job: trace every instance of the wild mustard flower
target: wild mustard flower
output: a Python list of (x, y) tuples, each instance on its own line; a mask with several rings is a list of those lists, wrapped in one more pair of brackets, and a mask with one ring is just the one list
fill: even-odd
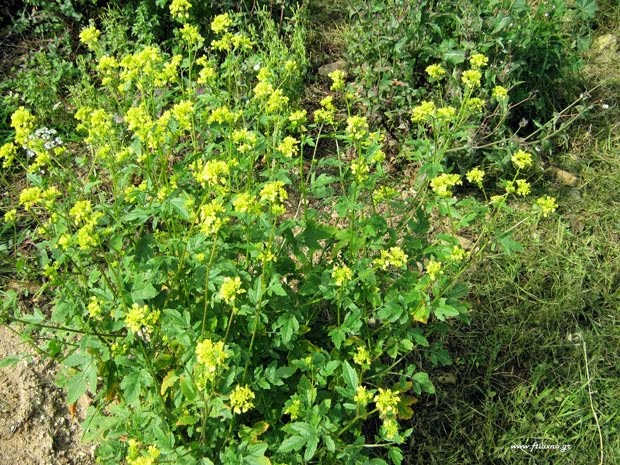
[(359, 183), (363, 181), (366, 177), (366, 176), (370, 171), (370, 167), (366, 163), (364, 159), (360, 157), (352, 161), (350, 167), (351, 171), (355, 177), (356, 181)]
[(245, 35), (240, 33), (236, 33), (230, 38), (230, 42), (235, 49), (246, 50), (251, 50), (254, 46), (254, 44), (249, 37)]
[(240, 153), (248, 153), (254, 149), (256, 145), (258, 138), (254, 131), (250, 131), (246, 129), (241, 129), (233, 131), (232, 138), (237, 148)]
[(486, 103), (483, 99), (476, 97), (472, 97), (474, 98), (469, 98), (466, 102), (466, 107), (470, 112), (475, 113), (481, 113), (484, 108)]
[(516, 182), (516, 194), (524, 197), (531, 193), (531, 187), (529, 183), (526, 180), (522, 179), (518, 179), (514, 182)]
[(391, 248), (388, 250), (382, 250), (379, 258), (375, 259), (374, 263), (382, 269), (386, 270), (390, 267), (399, 268), (403, 268), (407, 264), (408, 256), (404, 252), (401, 247), (396, 246)]
[(352, 279), (353, 274), (350, 268), (345, 265), (341, 266), (335, 266), (331, 274), (333, 280), (336, 286), (341, 287)]
[(226, 210), (224, 206), (217, 200), (213, 200), (207, 204), (202, 206), (200, 212), (200, 229), (204, 234), (208, 236), (217, 234), (223, 225), (228, 222), (228, 218), (222, 217), (222, 215)]
[(151, 311), (148, 305), (141, 305), (134, 303), (128, 312), (125, 318), (125, 324), (129, 330), (135, 333), (141, 332), (148, 334), (152, 333), (153, 329), (159, 318), (160, 314), (159, 310)]
[(17, 210), (15, 209), (11, 209), (4, 214), (4, 222), (8, 224), (12, 224), (15, 223), (17, 216)]
[(467, 89), (474, 89), (480, 87), (482, 75), (478, 69), (472, 69), (462, 72), (461, 80)]
[(198, 30), (195, 26), (188, 24), (184, 24), (180, 30), (181, 38), (187, 42), (191, 46), (196, 46), (200, 47), (204, 42), (204, 38), (200, 34)]
[(79, 37), (81, 42), (85, 44), (88, 48), (92, 50), (94, 46), (98, 41), (101, 33), (94, 25), (89, 27), (85, 28), (80, 32)]
[(223, 124), (227, 123), (229, 124), (233, 123), (237, 120), (238, 116), (235, 112), (231, 111), (227, 106), (223, 106), (214, 109), (211, 113), (207, 121), (210, 123), (218, 122), (216, 123)]
[(260, 200), (271, 204), (280, 203), (287, 199), (288, 197), (286, 190), (284, 188), (284, 183), (281, 181), (271, 181), (266, 183), (263, 187), (260, 192)]
[(224, 13), (216, 16), (212, 21), (211, 26), (211, 30), (216, 34), (220, 34), (227, 31), (232, 24), (232, 19), (228, 13)]
[(395, 416), (397, 413), (397, 407), (400, 400), (400, 396), (396, 393), (389, 389), (378, 388), (378, 392), (373, 399), (375, 403), (380, 415), (382, 418)]
[(352, 141), (359, 142), (367, 137), (369, 128), (367, 118), (355, 115), (357, 116), (352, 116), (347, 119), (347, 123), (346, 134)]
[(466, 173), (466, 178), (470, 183), (475, 184), (480, 188), (482, 188), (482, 185), (485, 174), (484, 170), (481, 169), (477, 167), (475, 167)]
[(433, 259), (432, 259), (427, 263), (426, 268), (426, 270), (428, 274), (432, 281), (435, 281), (439, 276), (443, 274), (442, 265), (442, 263)]
[(216, 50), (221, 51), (228, 51), (232, 49), (233, 43), (233, 33), (228, 33), (223, 34), (220, 39), (213, 40), (211, 43), (211, 47)]
[(19, 145), (23, 145), (27, 142), (28, 137), (33, 131), (36, 119), (30, 112), (30, 111), (21, 106), (11, 115), (11, 125), (15, 130), (15, 143)]
[(116, 58), (108, 55), (100, 56), (98, 63), (96, 67), (97, 72), (101, 75), (102, 79), (102, 84), (107, 85), (111, 83), (115, 77), (118, 69), (120, 65)]
[(372, 397), (371, 393), (369, 392), (365, 386), (359, 386), (356, 388), (356, 392), (354, 396), (354, 400), (358, 405), (363, 407), (365, 406), (371, 401)]
[(97, 320), (101, 320), (102, 318), (101, 313), (102, 315), (101, 303), (97, 297), (91, 295), (87, 308), (87, 310), (90, 318)]
[(184, 22), (189, 19), (189, 10), (192, 5), (188, 0), (172, 0), (169, 8), (170, 10), (171, 16), (181, 22)]
[(146, 453), (142, 455), (138, 455), (139, 453), (137, 443), (133, 438), (128, 441), (129, 445), (129, 449), (128, 454), (126, 460), (128, 465), (155, 465), (160, 455), (160, 451), (157, 447), (150, 445)]
[(70, 209), (69, 214), (74, 220), (76, 224), (84, 222), (90, 218), (92, 214), (92, 203), (88, 200), (82, 200), (76, 202), (72, 208)]
[(397, 196), (397, 191), (393, 188), (389, 186), (381, 186), (375, 190), (372, 195), (373, 202), (377, 205), (385, 200), (389, 200)]
[(214, 342), (209, 339), (205, 339), (196, 345), (196, 354), (198, 363), (202, 365), (205, 368), (208, 375), (214, 375), (218, 368), (223, 366), (228, 355), (225, 350), (224, 343), (223, 341)]
[(345, 82), (346, 74), (343, 70), (336, 70), (329, 73), (328, 76), (332, 81), (332, 84), (329, 90), (336, 91), (344, 90), (345, 86)]
[(324, 98), (320, 102), (321, 108), (314, 111), (314, 119), (317, 124), (321, 124), (321, 123), (334, 125), (335, 123), (334, 117), (337, 111), (336, 107), (333, 104), (333, 96), (330, 95)]
[(397, 421), (392, 418), (384, 418), (382, 424), (382, 430), (385, 438), (389, 441), (395, 441), (398, 437), (398, 425)]
[(288, 158), (291, 158), (297, 155), (299, 151), (299, 146), (298, 148), (299, 141), (293, 137), (287, 136), (282, 141), (278, 146), (277, 149), (282, 155)]
[(0, 160), (4, 160), (3, 165), (4, 168), (9, 168), (12, 164), (17, 153), (17, 148), (14, 143), (10, 142), (6, 143), (0, 147)]
[(366, 348), (362, 346), (358, 346), (356, 352), (353, 357), (354, 363), (363, 367), (369, 367), (371, 363), (371, 359), (370, 354)]
[(547, 195), (546, 195), (537, 199), (535, 203), (535, 208), (544, 218), (548, 217), (551, 213), (555, 212), (558, 206), (555, 198)]
[(23, 206), (26, 211), (29, 211), (31, 208), (42, 200), (42, 195), (43, 191), (38, 187), (34, 187), (26, 188), (21, 191), (19, 198), (19, 203)]
[(256, 85), (253, 90), (254, 94), (257, 99), (261, 99), (269, 96), (274, 92), (274, 88), (269, 82), (265, 81), (259, 81)]
[(254, 392), (250, 388), (246, 386), (241, 386), (237, 385), (234, 389), (230, 395), (230, 407), (234, 413), (239, 414), (246, 412), (254, 407), (253, 400), (255, 396)]
[(444, 78), (447, 73), (446, 71), (441, 65), (437, 64), (433, 64), (428, 66), (427, 66), (425, 70), (427, 74), (430, 78), (438, 81)]
[(244, 193), (237, 194), (233, 200), (233, 207), (236, 213), (247, 213), (255, 210), (256, 204), (256, 200), (253, 195), (247, 192), (242, 192)]
[(241, 279), (238, 277), (230, 278), (232, 277), (225, 277), (222, 282), (219, 293), (219, 297), (228, 304), (234, 304), (237, 296), (245, 292), (246, 291), (241, 288), (242, 284)]
[(426, 122), (432, 121), (435, 115), (436, 109), (434, 102), (430, 101), (422, 101), (419, 105), (413, 108), (411, 117), (411, 121), (415, 123)]
[(508, 97), (508, 92), (506, 88), (502, 86), (495, 86), (492, 91), (492, 97), (496, 99), (498, 102), (507, 101)]
[(432, 189), (439, 197), (446, 198), (452, 196), (452, 188), (457, 185), (461, 185), (462, 183), (458, 174), (447, 174), (443, 173), (431, 180), (430, 184)]
[(448, 257), (449, 260), (453, 262), (458, 263), (462, 261), (468, 256), (468, 252), (467, 252), (462, 248), (460, 246), (454, 245)]
[(289, 415), (292, 420), (295, 420), (299, 418), (301, 412), (302, 404), (301, 400), (296, 397), (286, 403), (288, 404), (282, 413)]
[(199, 58), (196, 62), (197, 65), (201, 66), (197, 79), (197, 83), (203, 85), (209, 84), (213, 84), (217, 76), (217, 72), (214, 66), (208, 62), (205, 56)]
[(454, 121), (457, 113), (455, 108), (451, 106), (437, 108), (436, 112), (437, 120), (447, 123)]
[(469, 60), (470, 64), (473, 69), (478, 70), (483, 68), (487, 66), (489, 59), (485, 55), (478, 53), (476, 53), (471, 56)]
[(521, 149), (520, 148), (517, 152), (512, 155), (511, 160), (514, 166), (519, 169), (522, 170), (526, 169), (532, 166), (532, 156), (530, 153), (526, 152)]
[(137, 139), (144, 143), (146, 143), (149, 139), (149, 134), (154, 127), (154, 123), (144, 103), (139, 106), (129, 108), (125, 116), (125, 120), (128, 130), (134, 132)]
[(172, 107), (171, 111), (174, 117), (179, 124), (179, 129), (182, 131), (186, 131), (191, 130), (192, 126), (192, 117), (195, 111), (194, 107), (192, 102), (188, 100), (181, 100)]
[(307, 110), (303, 109), (291, 112), (288, 119), (291, 124), (291, 128), (294, 130), (297, 129), (301, 131), (306, 131), (305, 125), (307, 121)]
[(266, 111), (272, 114), (277, 113), (284, 108), (285, 108), (289, 101), (288, 97), (284, 95), (284, 92), (280, 89), (276, 89), (278, 90), (273, 91), (269, 97), (266, 106)]

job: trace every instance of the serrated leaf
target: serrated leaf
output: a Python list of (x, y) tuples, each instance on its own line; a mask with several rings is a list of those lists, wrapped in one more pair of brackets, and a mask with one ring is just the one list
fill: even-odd
[(318, 436), (314, 436), (314, 437), (309, 438), (304, 455), (304, 460), (306, 461), (310, 461), (316, 452), (319, 440)]
[(160, 391), (162, 396), (166, 393), (167, 389), (175, 384), (178, 379), (178, 377), (174, 371), (170, 371), (164, 378), (162, 381), (161, 387)]
[(423, 391), (431, 394), (435, 394), (435, 388), (430, 379), (427, 373), (423, 372), (419, 372), (414, 374), (413, 378), (414, 384), (414, 388), (417, 388), (415, 392), (419, 392)]
[(427, 305), (423, 303), (414, 311), (413, 315), (413, 319), (418, 322), (425, 324), (428, 322), (428, 317), (429, 319), (430, 312)]
[(144, 387), (150, 385), (152, 380), (150, 375), (146, 370), (142, 369), (138, 371), (133, 371), (126, 375), (121, 382), (121, 387), (123, 390), (125, 401), (129, 404), (134, 406), (138, 405), (140, 396)]
[(300, 450), (306, 443), (307, 439), (299, 435), (294, 435), (287, 438), (283, 441), (278, 449), (278, 453), (283, 453)]

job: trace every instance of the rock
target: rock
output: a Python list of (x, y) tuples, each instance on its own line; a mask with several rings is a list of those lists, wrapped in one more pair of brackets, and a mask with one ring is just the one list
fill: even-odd
[(326, 77), (332, 72), (338, 70), (345, 71), (346, 73), (347, 65), (344, 60), (339, 60), (332, 63), (326, 64), (320, 67), (319, 66), (318, 75)]
[(572, 174), (566, 171), (556, 167), (551, 167), (550, 170), (554, 176), (557, 181), (566, 186), (572, 187), (576, 185), (578, 181), (578, 178)]

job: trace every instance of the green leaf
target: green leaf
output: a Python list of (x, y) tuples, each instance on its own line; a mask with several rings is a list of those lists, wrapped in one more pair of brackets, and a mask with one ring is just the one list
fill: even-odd
[(418, 394), (423, 391), (431, 394), (435, 394), (435, 388), (429, 378), (428, 374), (424, 372), (417, 372), (413, 377), (414, 385), (414, 389)]
[(294, 435), (287, 438), (283, 441), (278, 449), (278, 453), (283, 453), (300, 450), (306, 443), (308, 439), (298, 435)]
[(0, 360), (0, 368), (4, 368), (13, 366), (14, 365), (19, 362), (21, 358), (18, 356), (7, 356)]
[(306, 461), (310, 461), (316, 452), (319, 440), (319, 437), (315, 435), (308, 440), (306, 448), (304, 455), (304, 460)]
[(123, 389), (125, 401), (130, 405), (136, 406), (138, 405), (140, 396), (144, 387), (151, 385), (152, 379), (148, 371), (141, 369), (140, 370), (131, 372), (125, 376), (121, 382), (121, 388)]
[(280, 335), (281, 333), (283, 343), (286, 344), (290, 342), (292, 338), (297, 332), (299, 329), (299, 323), (296, 317), (291, 313), (287, 313), (280, 316), (277, 321), (278, 326), (280, 326)]
[(334, 328), (329, 332), (329, 336), (331, 337), (333, 343), (337, 349), (339, 349), (346, 338), (346, 334), (345, 333), (341, 328)]
[(359, 378), (355, 369), (346, 361), (343, 364), (343, 378), (348, 388), (355, 392), (359, 384)]
[(459, 311), (452, 306), (446, 303), (446, 299), (442, 298), (437, 305), (433, 310), (434, 315), (440, 320), (443, 321), (447, 318), (457, 316), (459, 315)]
[(400, 449), (396, 447), (392, 447), (388, 452), (388, 456), (394, 465), (399, 465), (401, 464), (403, 459), (403, 455)]
[(512, 234), (511, 232), (500, 235), (497, 240), (499, 244), (506, 253), (510, 255), (514, 252), (519, 252), (523, 250), (522, 245), (518, 242), (512, 239)]

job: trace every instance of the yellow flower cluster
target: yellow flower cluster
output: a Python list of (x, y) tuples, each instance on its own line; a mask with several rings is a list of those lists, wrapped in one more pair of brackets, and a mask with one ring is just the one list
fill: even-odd
[(345, 82), (346, 74), (343, 70), (336, 70), (329, 73), (328, 76), (332, 81), (332, 84), (330, 88), (333, 91), (337, 91), (344, 90), (345, 86)]
[(228, 304), (234, 304), (237, 296), (245, 292), (246, 291), (241, 288), (242, 284), (241, 279), (238, 277), (230, 278), (232, 277), (225, 277), (222, 282), (220, 287), (219, 296), (222, 300)]
[(88, 107), (81, 107), (75, 114), (76, 119), (81, 122), (77, 127), (78, 130), (84, 130), (88, 131), (88, 135), (85, 139), (86, 142), (90, 144), (94, 144), (99, 141), (107, 143), (113, 136), (113, 120), (112, 115), (102, 109), (94, 110)]
[(255, 148), (258, 139), (256, 133), (252, 131), (245, 129), (234, 130), (232, 136), (233, 141), (236, 146), (238, 151), (243, 154), (248, 153)]
[(480, 87), (482, 75), (478, 69), (472, 69), (462, 72), (461, 80), (467, 89), (474, 89)]
[(515, 181), (507, 181), (505, 189), (508, 194), (515, 194), (521, 196), (527, 196), (531, 191), (531, 186), (526, 180), (522, 179), (518, 179)]
[(352, 279), (353, 274), (351, 270), (348, 266), (345, 265), (341, 266), (335, 266), (331, 274), (332, 278), (336, 286), (341, 287)]
[(443, 173), (432, 179), (430, 183), (432, 189), (439, 197), (446, 198), (452, 196), (452, 190), (451, 190), (454, 186), (462, 184), (459, 174), (447, 174)]
[(365, 386), (358, 386), (356, 389), (356, 394), (355, 392), (354, 400), (358, 405), (362, 406), (362, 407), (366, 405), (370, 402), (372, 398), (371, 394), (367, 389)]
[(366, 367), (370, 366), (372, 360), (370, 354), (366, 348), (367, 347), (359, 346), (354, 354), (353, 359), (354, 363), (361, 366)]
[(129, 330), (135, 333), (142, 331), (142, 333), (150, 334), (153, 330), (159, 318), (160, 314), (160, 310), (151, 311), (148, 305), (141, 306), (135, 302), (125, 316), (125, 324)]
[(474, 97), (467, 100), (466, 101), (466, 108), (473, 113), (478, 113), (482, 111), (485, 106), (485, 102), (482, 98)]
[(446, 71), (441, 65), (437, 64), (433, 64), (428, 66), (427, 66), (425, 70), (428, 76), (432, 79), (437, 80), (441, 80), (447, 73)]
[(172, 107), (171, 112), (177, 122), (178, 122), (180, 131), (187, 131), (191, 130), (192, 126), (192, 118), (195, 110), (192, 102), (188, 100), (182, 100), (176, 104)]
[(137, 441), (133, 438), (128, 440), (128, 446), (129, 444), (128, 452), (126, 460), (128, 465), (154, 465), (159, 457), (160, 456), (160, 452), (158, 448), (152, 445), (148, 447), (146, 454), (142, 455), (139, 455), (139, 446)]
[(231, 124), (235, 122), (240, 116), (238, 112), (231, 111), (227, 106), (223, 106), (214, 109), (208, 119), (208, 123), (212, 123), (216, 122), (220, 124)]
[(411, 121), (415, 123), (426, 122), (432, 121), (435, 115), (436, 107), (433, 101), (422, 101), (419, 105), (413, 108), (411, 117)]
[(293, 398), (290, 402), (288, 406), (285, 408), (283, 413), (286, 414), (290, 415), (291, 419), (294, 420), (298, 419), (301, 412), (302, 404), (301, 400), (298, 398)]
[(101, 303), (97, 297), (91, 295), (87, 308), (87, 310), (90, 318), (97, 320), (102, 320), (101, 312), (102, 314)]
[(299, 151), (299, 146), (298, 148), (299, 141), (293, 137), (287, 136), (282, 141), (278, 146), (277, 149), (282, 155), (288, 158), (292, 158), (292, 157), (297, 155)]
[(11, 115), (11, 125), (15, 130), (15, 143), (19, 145), (25, 145), (29, 136), (33, 131), (36, 119), (28, 110), (21, 106)]
[(539, 198), (535, 201), (535, 206), (543, 217), (548, 217), (551, 213), (555, 212), (558, 206), (555, 198), (547, 195)]
[(232, 24), (232, 19), (228, 13), (224, 13), (216, 16), (212, 21), (211, 26), (211, 30), (216, 34), (220, 34), (227, 31)]
[(489, 59), (485, 55), (478, 53), (476, 53), (471, 56), (469, 60), (472, 68), (478, 70), (483, 68), (487, 66)]
[(347, 119), (347, 124), (346, 133), (349, 138), (353, 141), (357, 142), (361, 141), (367, 137), (369, 127), (366, 117), (356, 116), (352, 116)]
[(433, 259), (432, 259), (427, 263), (426, 268), (426, 270), (428, 274), (432, 281), (435, 281), (439, 276), (443, 274), (442, 265), (442, 263)]
[(3, 218), (5, 223), (10, 224), (16, 223), (15, 222), (17, 218), (17, 210), (15, 209), (11, 209), (5, 213)]
[(263, 187), (260, 192), (260, 200), (266, 202), (270, 204), (275, 204), (280, 203), (287, 199), (288, 197), (286, 190), (284, 188), (284, 183), (281, 181), (271, 181), (266, 183)]
[(454, 121), (457, 113), (455, 108), (451, 106), (447, 106), (436, 109), (436, 113), (437, 119), (442, 122), (447, 123)]
[(273, 91), (269, 97), (266, 106), (266, 112), (273, 114), (277, 113), (284, 108), (285, 108), (289, 101), (288, 97), (284, 95), (284, 92), (280, 89), (276, 89), (278, 90)]
[(485, 174), (485, 172), (481, 169), (477, 167), (475, 167), (466, 173), (466, 178), (470, 183), (475, 184), (479, 187), (482, 188), (482, 184)]
[(301, 131), (305, 131), (306, 129), (304, 125), (307, 121), (307, 113), (305, 109), (302, 109), (291, 112), (288, 119), (291, 124), (292, 129), (298, 129)]
[(353, 174), (355, 178), (358, 183), (362, 182), (366, 177), (366, 176), (370, 171), (370, 169), (363, 158), (359, 157), (352, 161), (350, 167)]
[(173, 17), (181, 22), (183, 22), (189, 19), (189, 10), (192, 5), (188, 0), (172, 0), (169, 8), (170, 12)]
[(375, 264), (381, 268), (381, 269), (386, 270), (390, 267), (401, 268), (407, 265), (408, 256), (404, 252), (401, 247), (396, 246), (391, 248), (388, 250), (382, 250), (380, 258), (375, 259)]
[(314, 119), (316, 123), (321, 124), (329, 124), (334, 125), (335, 123), (334, 117), (337, 111), (336, 107), (333, 104), (333, 96), (330, 95), (324, 98), (320, 102), (321, 108), (314, 111)]
[(197, 46), (199, 47), (203, 45), (204, 39), (200, 34), (197, 27), (189, 24), (184, 24), (180, 30), (180, 34), (182, 39), (187, 42), (190, 47)]
[(383, 418), (382, 429), (384, 435), (387, 440), (392, 441), (396, 440), (398, 437), (398, 425), (397, 421), (392, 418)]
[(382, 418), (387, 417), (394, 417), (397, 413), (397, 407), (401, 397), (390, 389), (379, 388), (377, 393), (374, 398), (374, 402), (375, 402), (380, 415)]
[(457, 263), (463, 261), (468, 255), (468, 251), (467, 253), (464, 249), (460, 247), (455, 245), (452, 250), (448, 257), (448, 259), (452, 261)]
[(195, 179), (204, 187), (208, 186), (213, 188), (226, 185), (228, 176), (230, 172), (230, 168), (228, 163), (222, 160), (210, 160), (205, 163), (199, 159), (191, 167)]
[(241, 386), (237, 385), (234, 389), (230, 395), (230, 407), (234, 413), (239, 414), (244, 413), (254, 407), (253, 400), (255, 396), (254, 392), (250, 388), (246, 386)]
[(4, 168), (9, 168), (12, 164), (17, 153), (17, 148), (14, 143), (9, 142), (5, 144), (0, 147), (0, 160), (4, 160), (3, 165)]
[(201, 66), (197, 79), (197, 83), (203, 85), (207, 84), (211, 84), (214, 82), (217, 75), (217, 71), (213, 65), (209, 63), (208, 59), (204, 56), (202, 56), (195, 61), (197, 65)]
[(19, 202), (24, 208), (24, 210), (29, 211), (31, 208), (42, 200), (43, 191), (39, 187), (33, 186), (35, 187), (26, 188), (21, 191), (19, 198)]
[(514, 166), (519, 169), (522, 170), (526, 169), (532, 166), (532, 155), (520, 149), (512, 155), (511, 160)]
[(397, 191), (393, 188), (389, 186), (382, 186), (374, 190), (372, 197), (373, 201), (376, 205), (384, 201), (384, 200), (388, 200), (393, 198), (397, 195)]
[(228, 222), (228, 218), (222, 218), (221, 214), (226, 211), (224, 206), (215, 199), (207, 204), (202, 206), (200, 213), (200, 230), (206, 235), (213, 235), (217, 234), (223, 225)]
[(98, 63), (96, 67), (97, 72), (102, 76), (102, 84), (107, 85), (111, 84), (113, 80), (120, 65), (116, 58), (108, 55), (104, 55), (99, 58)]
[(84, 222), (92, 215), (92, 203), (88, 200), (82, 200), (76, 202), (69, 212), (69, 215), (74, 219), (77, 224)]
[(225, 350), (224, 343), (223, 341), (214, 342), (209, 339), (205, 339), (197, 344), (196, 349), (197, 362), (202, 365), (206, 370), (209, 377), (216, 373), (217, 369), (223, 366), (228, 355)]
[(85, 44), (88, 48), (92, 50), (94, 46), (98, 41), (101, 33), (95, 26), (91, 26), (82, 30), (79, 35), (80, 41)]
[(501, 102), (507, 100), (508, 98), (508, 91), (505, 87), (501, 86), (495, 86), (492, 91), (492, 97)]
[(246, 192), (244, 192), (235, 196), (233, 200), (233, 205), (235, 212), (240, 213), (244, 213), (253, 212), (256, 208), (257, 204), (254, 196)]

